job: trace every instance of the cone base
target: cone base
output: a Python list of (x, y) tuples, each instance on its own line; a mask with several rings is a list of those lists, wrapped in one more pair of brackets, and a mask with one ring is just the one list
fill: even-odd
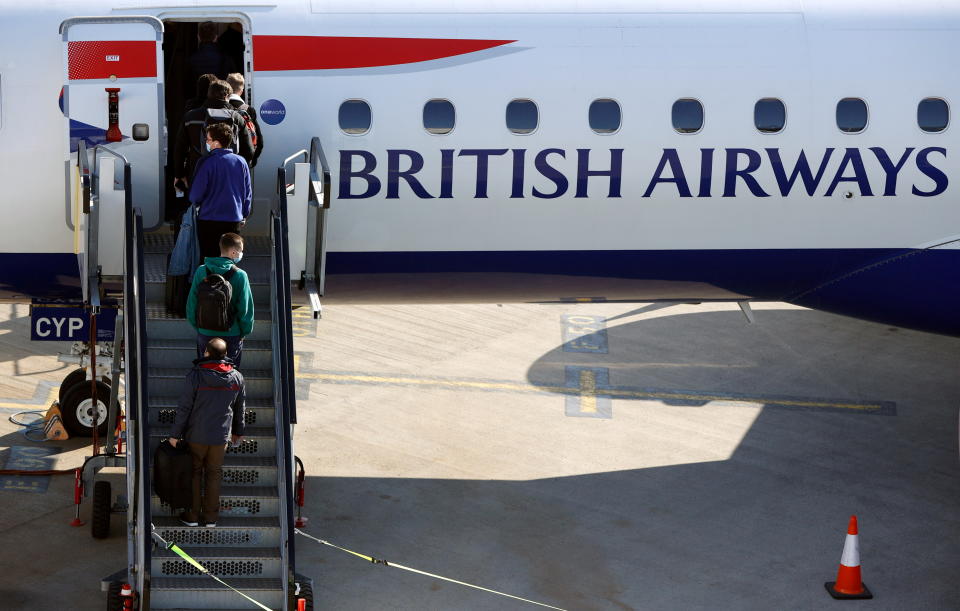
[(836, 599), (872, 599), (873, 597), (872, 593), (868, 590), (865, 584), (861, 584), (864, 591), (854, 594), (843, 593), (834, 589), (836, 582), (825, 582), (825, 587), (832, 597)]

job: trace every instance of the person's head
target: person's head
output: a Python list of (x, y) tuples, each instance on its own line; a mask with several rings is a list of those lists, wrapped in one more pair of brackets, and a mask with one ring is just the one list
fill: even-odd
[(243, 75), (239, 73), (231, 73), (227, 75), (226, 80), (231, 87), (234, 94), (242, 96), (245, 83)]
[(210, 42), (216, 42), (218, 35), (218, 27), (216, 23), (208, 21), (200, 24), (198, 27), (198, 38), (201, 43)]
[(221, 236), (219, 243), (220, 255), (238, 262), (242, 259), (244, 247), (244, 240), (240, 235), (233, 233), (226, 233)]
[(232, 92), (230, 84), (223, 80), (215, 79), (208, 85), (207, 95), (208, 99), (220, 101), (227, 101)]
[(221, 360), (225, 358), (227, 354), (227, 346), (226, 341), (220, 338), (213, 338), (207, 342), (204, 354), (205, 358), (211, 358)]
[(206, 141), (211, 150), (222, 148), (230, 148), (233, 143), (233, 134), (230, 127), (225, 123), (215, 123), (206, 127)]
[(208, 94), (210, 83), (218, 79), (215, 75), (210, 73), (199, 76), (197, 84), (197, 98), (204, 99)]

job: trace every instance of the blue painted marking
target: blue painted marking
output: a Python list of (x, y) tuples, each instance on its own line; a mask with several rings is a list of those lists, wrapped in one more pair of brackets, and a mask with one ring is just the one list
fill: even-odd
[(609, 349), (604, 317), (584, 315), (571, 315), (565, 314), (561, 316), (563, 324), (563, 352), (588, 353), (607, 354)]
[[(54, 468), (55, 461), (52, 455), (59, 453), (61, 449), (48, 446), (11, 446), (9, 455), (5, 468), (11, 470), (50, 470)], [(36, 493), (45, 493), (49, 485), (50, 476), (2, 476), (0, 480), (0, 490)]]
[[(88, 341), (90, 336), (89, 325), (89, 313), (81, 307), (65, 307), (45, 306), (34, 304), (31, 307), (31, 341)], [(97, 341), (113, 341), (117, 313), (117, 309), (102, 309), (97, 317)]]
[(597, 394), (600, 389), (609, 387), (609, 370), (605, 368), (566, 366), (565, 371), (565, 386), (579, 390), (579, 394), (565, 396), (565, 416), (572, 417), (612, 419), (612, 399), (608, 396)]
[(286, 111), (284, 104), (278, 100), (274, 99), (269, 99), (262, 103), (259, 110), (259, 115), (261, 120), (269, 125), (276, 125), (280, 123), (285, 119)]

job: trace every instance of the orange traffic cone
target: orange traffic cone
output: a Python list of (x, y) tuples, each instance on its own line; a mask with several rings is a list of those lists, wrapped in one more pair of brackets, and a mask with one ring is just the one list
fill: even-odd
[(870, 599), (874, 597), (862, 582), (860, 564), (857, 519), (854, 514), (850, 518), (836, 582), (826, 582), (825, 586), (828, 592), (836, 599)]

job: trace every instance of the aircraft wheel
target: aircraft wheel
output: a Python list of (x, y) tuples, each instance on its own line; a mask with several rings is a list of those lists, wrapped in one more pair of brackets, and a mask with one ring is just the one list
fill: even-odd
[[(62, 403), (66, 394), (74, 386), (79, 383), (86, 381), (86, 369), (82, 368), (78, 368), (66, 376), (61, 383), (58, 393), (58, 400)], [(101, 377), (101, 381), (109, 385), (110, 383), (110, 378), (106, 377)]]
[(123, 609), (123, 600), (120, 595), (123, 583), (116, 581), (110, 582), (110, 583), (107, 595), (107, 611), (117, 611)]
[(94, 485), (92, 508), (91, 533), (94, 538), (103, 539), (109, 537), (112, 501), (111, 490), (111, 485), (109, 481), (96, 481)]
[(300, 593), (294, 597), (293, 603), (295, 608), (297, 599), (302, 598), (306, 600), (306, 611), (314, 611), (314, 597), (311, 582), (300, 581)]
[[(91, 398), (91, 391), (89, 383), (79, 384), (68, 390), (60, 405), (60, 409), (63, 423), (71, 436), (91, 437), (93, 433), (94, 421), (94, 402)], [(110, 397), (110, 387), (102, 382), (97, 382), (96, 420), (99, 435), (105, 436), (107, 432), (107, 408)]]

